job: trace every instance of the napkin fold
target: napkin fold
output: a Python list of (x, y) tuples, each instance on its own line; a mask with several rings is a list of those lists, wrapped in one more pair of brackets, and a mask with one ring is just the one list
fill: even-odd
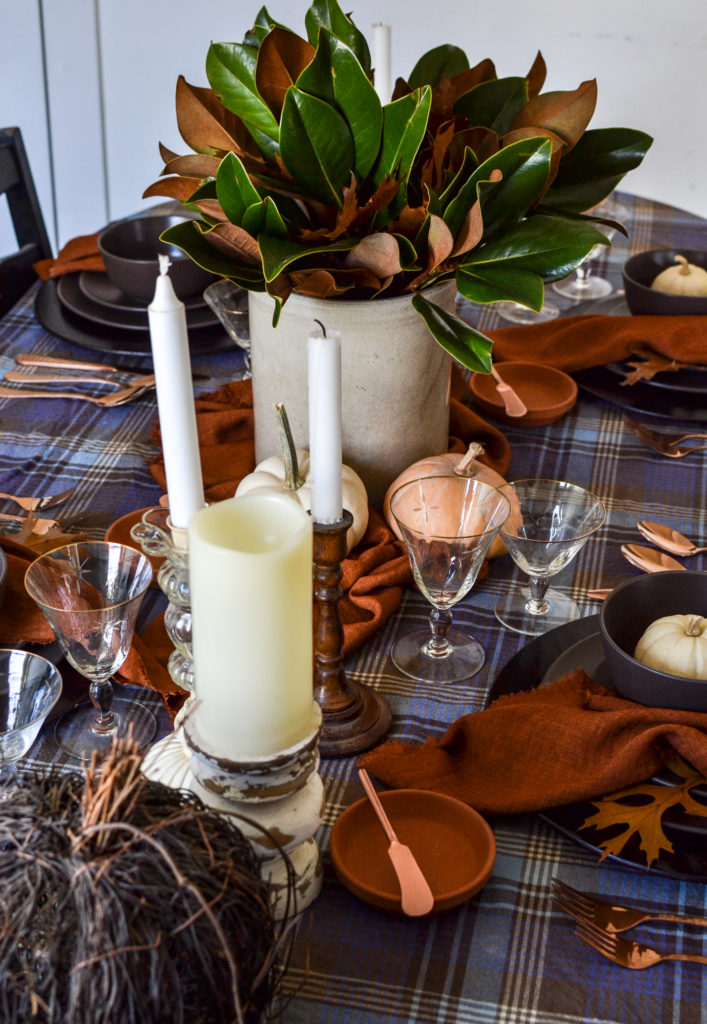
[(428, 789), (455, 797), (486, 814), (536, 811), (606, 795), (644, 780), (675, 757), (676, 752), (703, 774), (707, 775), (707, 714), (641, 706), (630, 702), (599, 686), (580, 668), (546, 686), (500, 698), (484, 711), (463, 716), (451, 725), (441, 737), (428, 739), (422, 746), (390, 741), (362, 756), (358, 763), (391, 787)]
[(33, 266), (39, 277), (43, 280), (57, 277), (63, 274), (78, 271), (105, 271), (105, 265), (99, 250), (97, 241), (100, 231), (93, 234), (78, 236), (66, 243), (59, 252), (56, 258), (48, 258), (36, 262)]
[(569, 373), (621, 360), (647, 349), (673, 360), (688, 363), (707, 363), (707, 318), (700, 316), (621, 316), (586, 315), (565, 317), (537, 324), (498, 329), (487, 332), (494, 342), (494, 358), (499, 361), (516, 360), (550, 365)]

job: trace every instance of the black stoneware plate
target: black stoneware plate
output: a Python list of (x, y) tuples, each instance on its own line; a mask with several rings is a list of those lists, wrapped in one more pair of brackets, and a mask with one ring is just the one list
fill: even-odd
[[(35, 314), (40, 324), (58, 337), (90, 350), (129, 356), (133, 359), (145, 359), (151, 361), (151, 352), (149, 331), (126, 330), (119, 327), (109, 327), (88, 321), (64, 308), (59, 299), (56, 280), (50, 279), (41, 285), (35, 300)], [(189, 344), (191, 356), (234, 348), (234, 344), (220, 324), (190, 330)]]
[[(78, 284), (83, 294), (92, 301), (113, 310), (117, 310), (146, 313), (147, 303), (124, 294), (113, 284), (105, 273), (84, 271), (78, 274)], [(203, 295), (197, 295), (185, 300), (185, 307), (189, 310), (206, 305)]]
[[(487, 704), (503, 695), (532, 689), (577, 667), (592, 668), (594, 679), (605, 685), (608, 681), (601, 651), (598, 614), (568, 623), (530, 641), (503, 667), (490, 688)], [(667, 837), (675, 847), (672, 853), (663, 852), (659, 860), (652, 866), (648, 867), (634, 837), (621, 856), (608, 855), (607, 862), (663, 876), (707, 882), (707, 817), (688, 815), (678, 806), (665, 811), (663, 823)], [(539, 814), (544, 820), (570, 839), (600, 856), (602, 852), (597, 843), (600, 833), (593, 829), (581, 829), (582, 824), (596, 809), (592, 802), (584, 801), (549, 810)], [(674, 775), (663, 769), (649, 781), (664, 785), (673, 785)], [(697, 787), (690, 792), (701, 802), (707, 804), (707, 787)]]
[[(93, 323), (135, 331), (145, 331), (148, 326), (147, 306), (130, 311), (104, 306), (87, 297), (79, 286), (77, 274), (67, 274), (57, 279), (57, 291), (61, 304), (72, 313)], [(187, 324), (189, 329), (215, 324), (219, 321), (215, 314), (206, 306), (186, 309)]]
[[(682, 392), (699, 395), (703, 397), (707, 396), (707, 370), (701, 370), (685, 368), (675, 371), (666, 371), (659, 373), (652, 379), (640, 382), (640, 386), (661, 388), (668, 391)], [(633, 368), (625, 361), (621, 363), (609, 363), (606, 368), (617, 376), (621, 382)], [(629, 390), (638, 385), (624, 386), (623, 390)]]

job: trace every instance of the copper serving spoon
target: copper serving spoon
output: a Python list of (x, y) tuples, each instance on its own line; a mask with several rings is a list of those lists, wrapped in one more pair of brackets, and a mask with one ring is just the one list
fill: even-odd
[(653, 572), (679, 570), (685, 570), (685, 566), (669, 555), (641, 545), (625, 544), (621, 546), (621, 552), (629, 563), (646, 572)]
[(643, 536), (648, 540), (667, 551), (680, 556), (687, 557), (707, 551), (707, 547), (698, 547), (684, 535), (669, 526), (660, 523), (648, 521), (638, 521), (637, 527)]
[(359, 769), (358, 774), (365, 791), (382, 826), (390, 843), (388, 853), (400, 885), (402, 911), (409, 916), (420, 916), (430, 912), (434, 904), (434, 896), (410, 848), (400, 843), (379, 799), (378, 795), (365, 769)]
[(528, 409), (514, 389), (504, 381), (494, 366), (492, 364), (491, 371), (492, 375), (496, 383), (496, 388), (504, 404), (506, 414), (511, 417), (521, 417), (527, 414)]

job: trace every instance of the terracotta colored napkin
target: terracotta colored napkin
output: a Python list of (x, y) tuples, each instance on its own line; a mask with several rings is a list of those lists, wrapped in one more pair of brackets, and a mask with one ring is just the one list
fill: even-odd
[(358, 763), (391, 787), (431, 789), (457, 798), (487, 814), (534, 811), (605, 795), (646, 779), (678, 753), (702, 773), (707, 775), (707, 714), (645, 707), (623, 699), (595, 684), (580, 668), (545, 687), (500, 698), (485, 711), (464, 716), (452, 724), (442, 736), (416, 746), (389, 741), (363, 756)]
[(519, 326), (489, 331), (489, 335), (494, 341), (494, 358), (499, 361), (519, 360), (550, 365), (570, 373), (584, 369), (618, 361), (647, 349), (673, 360), (686, 363), (707, 363), (707, 318), (700, 316), (618, 316), (587, 315), (568, 317), (529, 326)]
[[(413, 582), (405, 549), (388, 527), (380, 511), (370, 508), (367, 533), (343, 564), (342, 588), (345, 594), (339, 605), (344, 632), (344, 653), (348, 654), (359, 647), (377, 631), (397, 609), (402, 601), (403, 587)], [(196, 402), (198, 432), (206, 497), (210, 502), (232, 497), (240, 480), (254, 469), (252, 392), (250, 380), (229, 384), (216, 392), (201, 396)], [(455, 373), (453, 379), (450, 425), (450, 450), (465, 451), (471, 439), (480, 441), (487, 450), (483, 460), (502, 474), (507, 470), (510, 459), (510, 448), (504, 435), (472, 412), (462, 401), (466, 393), (466, 384), (461, 373)], [(164, 466), (161, 458), (151, 464), (150, 469), (155, 479), (166, 490)], [(160, 449), (159, 428), (153, 430), (153, 440)]]
[(90, 235), (78, 236), (68, 242), (59, 252), (55, 259), (50, 258), (38, 261), (33, 266), (39, 277), (43, 280), (56, 277), (69, 272), (88, 270), (93, 271), (105, 271), (105, 266), (98, 248), (97, 241), (100, 231)]

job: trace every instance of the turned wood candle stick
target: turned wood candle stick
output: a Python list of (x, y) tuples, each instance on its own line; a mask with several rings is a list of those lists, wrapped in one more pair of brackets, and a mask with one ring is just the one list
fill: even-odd
[(314, 639), (314, 695), (322, 711), (323, 723), (319, 744), (321, 754), (326, 757), (349, 756), (369, 748), (385, 735), (391, 724), (392, 712), (385, 698), (364, 684), (348, 679), (344, 668), (343, 645), (344, 636), (339, 607), (342, 591), (340, 584), (342, 576), (341, 563), (346, 553), (346, 534), (353, 521), (351, 513), (344, 509), (341, 520), (332, 524), (314, 523), (313, 569), (315, 602), (317, 615)]

